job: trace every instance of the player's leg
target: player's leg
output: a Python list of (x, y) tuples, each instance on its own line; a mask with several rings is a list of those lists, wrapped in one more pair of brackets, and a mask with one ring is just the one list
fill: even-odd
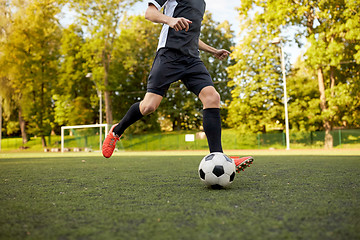
[(210, 75), (203, 62), (198, 58), (191, 58), (187, 66), (185, 74), (181, 78), (184, 83), (188, 89), (198, 96), (201, 101), (203, 105), (203, 125), (204, 131), (206, 135), (210, 152), (223, 152), (221, 141), (221, 129), (220, 106), (220, 96), (214, 87), (214, 85)]
[(122, 119), (116, 126), (113, 131), (119, 138), (127, 128), (134, 123), (142, 118), (142, 117), (150, 114), (156, 110), (160, 104), (163, 97), (157, 94), (152, 93), (148, 92), (147, 94), (146, 92), (144, 99), (140, 102), (138, 102), (134, 104), (130, 107), (128, 111)]
[(151, 113), (157, 109), (171, 82), (173, 78), (172, 76), (168, 76), (166, 66), (162, 60), (163, 54), (166, 54), (166, 49), (160, 49), (157, 53), (155, 58), (153, 64), (152, 68), (150, 72), (147, 84), (147, 92), (143, 100), (134, 104), (130, 107), (128, 111), (119, 123), (115, 125), (111, 128), (109, 133), (104, 141), (102, 150), (103, 154), (107, 158), (111, 156), (115, 148), (116, 143), (125, 130), (134, 123), (142, 118), (142, 117)]
[[(198, 59), (188, 72), (188, 75), (182, 78), (184, 83), (187, 87), (192, 92), (199, 97), (203, 104), (203, 125), (205, 133), (207, 137), (210, 152), (223, 152), (221, 141), (221, 128), (220, 105), (220, 95), (213, 86), (214, 86), (212, 81), (210, 75), (202, 62)], [(251, 156), (247, 157), (243, 157), (231, 156), (235, 163), (238, 172), (250, 166), (254, 160)]]
[(132, 105), (124, 116), (118, 124), (113, 125), (103, 143), (102, 150), (104, 157), (108, 158), (112, 155), (116, 145), (116, 143), (125, 130), (134, 123), (139, 120), (144, 116), (149, 114), (153, 112), (157, 109), (160, 104), (163, 97), (160, 95), (147, 92), (143, 100)]
[(213, 86), (206, 86), (201, 90), (199, 94), (199, 98), (203, 104), (203, 125), (204, 131), (207, 137), (210, 152), (223, 152), (221, 141), (221, 128), (220, 105), (220, 95)]
[(159, 106), (163, 98), (161, 95), (149, 92), (147, 92), (143, 100), (140, 104), (140, 111), (143, 116), (153, 113)]

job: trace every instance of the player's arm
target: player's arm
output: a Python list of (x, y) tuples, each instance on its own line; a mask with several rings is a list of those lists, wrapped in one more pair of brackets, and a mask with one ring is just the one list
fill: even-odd
[(160, 12), (154, 4), (149, 3), (149, 5), (145, 13), (145, 17), (146, 19), (155, 23), (160, 23), (169, 25), (172, 28), (176, 31), (179, 31), (185, 29), (185, 31), (189, 31), (189, 25), (193, 22), (183, 17), (178, 18), (174, 18), (166, 15)]
[(229, 56), (230, 52), (224, 49), (217, 49), (210, 46), (203, 42), (204, 41), (199, 40), (199, 49), (203, 51), (205, 51), (214, 55), (217, 59), (222, 60)]

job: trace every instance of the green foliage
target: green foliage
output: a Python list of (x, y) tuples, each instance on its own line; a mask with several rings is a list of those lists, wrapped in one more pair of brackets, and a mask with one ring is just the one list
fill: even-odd
[(94, 112), (88, 106), (89, 104), (88, 100), (84, 97), (79, 96), (74, 99), (72, 99), (70, 95), (54, 95), (53, 98), (55, 102), (55, 106), (54, 110), (55, 114), (55, 118), (54, 120), (57, 124), (62, 125), (84, 125), (89, 123), (92, 119)]
[(13, 133), (17, 133), (19, 130), (19, 122), (17, 121), (8, 121), (6, 127), (6, 132), (8, 135), (12, 135)]
[(75, 125), (88, 124), (96, 121), (98, 117), (96, 114), (98, 106), (99, 107), (95, 84), (90, 77), (87, 77), (88, 71), (86, 64), (86, 54), (83, 46), (85, 43), (84, 34), (79, 25), (71, 24), (68, 28), (64, 29), (61, 41), (61, 52), (62, 58), (59, 77), (59, 81), (57, 83), (57, 87), (53, 92), (53, 98), (55, 106), (54, 111), (54, 122), (58, 125)]
[[(0, 91), (4, 99), (4, 126), (23, 117), (26, 130), (31, 134), (41, 136), (49, 134), (51, 129), (58, 133), (60, 125), (74, 125), (97, 122), (99, 118), (99, 96), (97, 90), (102, 91), (106, 120), (110, 123), (113, 115), (116, 120), (120, 120), (131, 104), (142, 99), (146, 91), (146, 82), (156, 50), (161, 24), (153, 24), (140, 16), (128, 17), (125, 12), (137, 0), (111, 1), (71, 1), (45, 2), (40, 0), (35, 2), (19, 1), (2, 1), (0, 7), (3, 17), (0, 22), (1, 32), (1, 50), (0, 62), (3, 67), (0, 71), (2, 87)], [(158, 118), (166, 119), (176, 129), (196, 129), (201, 126), (202, 118), (198, 111), (202, 108), (200, 101), (181, 84), (177, 82), (171, 89), (158, 112), (143, 119), (131, 128), (131, 132), (156, 131), (160, 129)], [(212, 20), (211, 14), (207, 13), (204, 17), (202, 39), (209, 44), (217, 48), (231, 49), (233, 34), (228, 23), (219, 23)], [(222, 115), (226, 114), (230, 98), (230, 90), (226, 85), (228, 78), (225, 68), (231, 63), (216, 60), (208, 54), (203, 54), (202, 58), (215, 82), (217, 90), (221, 93), (223, 102)], [(66, 4), (66, 9), (74, 12), (73, 21), (63, 28), (60, 27), (62, 4)], [(9, 126), (13, 134), (16, 129)]]
[[(15, 89), (11, 87), (9, 79), (5, 77), (0, 77), (0, 86), (1, 84), (0, 94), (2, 98), (2, 115), (1, 117), (3, 118), (2, 127), (7, 130), (2, 132), (3, 136), (9, 135), (16, 134), (20, 131), (19, 125), (18, 110), (19, 94), (15, 94)], [(0, 75), (2, 74), (6, 76), (6, 71), (4, 68), (0, 68)], [(5, 59), (0, 57), (0, 65), (3, 60)], [(17, 122), (17, 124), (14, 123)]]
[[(0, 93), (3, 98), (3, 129), (7, 129), (6, 134), (16, 135), (25, 132), (22, 138), (27, 139), (26, 132), (42, 137), (52, 130), (58, 131), (60, 125), (73, 125), (93, 123), (99, 120), (99, 98), (97, 90), (101, 90), (104, 97), (104, 108), (108, 123), (112, 118), (120, 120), (131, 104), (142, 99), (146, 90), (146, 82), (156, 50), (161, 25), (152, 23), (139, 16), (128, 17), (125, 12), (137, 0), (77, 1), (6, 1), (0, 1), (0, 84)], [(292, 1), (273, 0), (269, 1), (243, 0), (239, 8), (241, 32), (239, 44), (233, 49), (233, 33), (228, 22), (218, 23), (208, 11), (204, 17), (201, 39), (213, 47), (233, 50), (232, 60), (220, 61), (205, 52), (200, 55), (215, 82), (215, 86), (222, 96), (222, 114), (224, 125), (255, 133), (284, 128), (283, 86), (278, 48), (269, 42), (275, 37), (280, 36), (289, 44), (302, 46), (306, 37), (307, 51), (294, 67), (286, 63), (290, 128), (294, 131), (306, 132), (324, 129), (324, 120), (328, 121), (331, 127), (360, 127), (360, 121), (360, 37), (359, 4), (354, 0), (311, 1), (307, 0)], [(156, 131), (160, 129), (158, 119), (168, 122), (168, 129), (197, 129), (202, 125), (201, 102), (178, 81), (170, 89), (159, 109), (156, 113), (144, 118), (129, 129), (133, 133), (140, 133), (146, 130)], [(65, 2), (75, 13), (75, 21), (64, 28), (59, 25), (60, 13)], [(325, 89), (323, 94), (319, 91), (317, 69), (322, 69)], [(85, 77), (92, 72), (92, 78)], [(323, 109), (320, 95), (324, 100)]]
[(320, 100), (319, 99), (318, 84), (317, 79), (314, 78), (312, 74), (312, 69), (305, 65), (305, 63), (301, 61), (298, 61), (293, 68), (290, 76), (288, 76), (287, 82), (289, 95), (288, 96), (290, 100), (289, 103), (289, 121), (293, 132), (300, 131), (316, 131), (322, 127), (322, 122), (321, 113), (319, 105)]
[(359, 95), (352, 90), (359, 89), (360, 82), (359, 73), (360, 73), (359, 62), (357, 58), (359, 51), (360, 37), (354, 33), (360, 33), (359, 21), (360, 15), (359, 16), (360, 6), (353, 0), (347, 0), (343, 1), (321, 1), (311, 6), (315, 14), (314, 18), (315, 24), (308, 29), (309, 35), (308, 40), (311, 46), (307, 49), (306, 56), (306, 63), (315, 68), (323, 68), (325, 89), (324, 95), (326, 99), (326, 109), (321, 110), (321, 118), (329, 120), (332, 126), (342, 126), (346, 127), (353, 126), (359, 126), (359, 121), (353, 117), (359, 115), (360, 100)]
[(256, 132), (265, 131), (267, 126), (275, 126), (277, 121), (283, 122), (282, 111), (282, 94), (283, 90), (281, 84), (281, 71), (278, 66), (280, 60), (279, 56), (273, 55), (276, 51), (275, 47), (269, 46), (269, 41), (273, 36), (266, 36), (265, 33), (257, 32), (260, 27), (254, 23), (251, 26), (251, 30), (243, 40), (236, 46), (232, 56), (236, 63), (228, 68), (229, 76), (234, 79), (228, 83), (229, 86), (235, 88), (232, 92), (232, 101), (229, 107), (229, 113), (227, 121), (231, 127)]
[[(290, 127), (294, 130), (308, 130), (323, 129), (323, 122), (328, 121), (330, 128), (339, 126), (352, 127), (360, 126), (355, 118), (359, 115), (359, 94), (352, 89), (359, 89), (359, 65), (357, 61), (359, 48), (359, 6), (354, 0), (336, 1), (282, 1), (278, 0), (270, 1), (249, 0), (241, 2), (239, 9), (241, 25), (241, 39), (232, 56), (237, 63), (228, 69), (230, 76), (235, 79), (229, 85), (236, 87), (233, 91), (233, 100), (230, 105), (228, 121), (231, 126), (256, 132), (263, 130), (265, 126), (278, 127), (275, 123), (280, 122), (280, 127), (284, 127), (282, 100), (282, 92), (279, 57), (275, 55), (275, 48), (269, 44), (273, 38), (280, 36), (289, 44), (303, 45), (301, 38), (306, 37), (308, 47), (303, 59), (306, 63), (298, 62), (301, 66), (300, 70), (296, 67), (291, 69), (287, 65), (288, 84)], [(319, 86), (317, 72), (320, 68), (323, 74), (325, 91), (316, 93), (314, 88)], [(300, 71), (306, 71), (305, 77)]]
[(70, 5), (78, 14), (78, 19), (88, 36), (84, 45), (83, 51), (87, 67), (92, 74), (95, 82), (104, 93), (105, 112), (106, 122), (112, 125), (113, 117), (111, 95), (112, 87), (109, 79), (110, 73), (111, 75), (110, 68), (113, 58), (112, 57), (115, 43), (119, 35), (119, 22), (124, 18), (127, 8), (139, 0), (113, 0), (99, 1), (95, 0), (91, 1), (82, 1), (71, 1)]
[[(52, 117), (51, 104), (51, 93), (53, 85), (57, 78), (58, 62), (59, 55), (58, 51), (61, 33), (57, 22), (56, 15), (60, 12), (58, 3), (39, 0), (28, 3), (24, 2), (17, 2), (13, 9), (12, 22), (6, 41), (2, 47), (2, 57), (5, 57), (5, 73), (9, 82), (10, 88), (14, 90), (14, 95), (18, 97), (17, 103), (23, 114), (24, 119), (29, 122), (29, 131), (34, 134), (41, 136), (42, 138), (49, 133), (50, 123)], [(47, 144), (43, 141), (44, 146)]]

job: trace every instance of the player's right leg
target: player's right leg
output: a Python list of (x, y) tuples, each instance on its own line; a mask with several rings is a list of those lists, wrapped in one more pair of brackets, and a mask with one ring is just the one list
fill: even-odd
[(200, 91), (199, 98), (203, 104), (203, 128), (206, 135), (208, 141), (209, 151), (212, 152), (223, 152), (221, 141), (221, 128), (220, 105), (220, 95), (213, 86), (206, 86)]
[(139, 120), (144, 116), (149, 114), (153, 112), (157, 109), (160, 104), (163, 97), (157, 94), (147, 92), (143, 100), (132, 105), (122, 119), (118, 124), (113, 125), (103, 143), (102, 150), (103, 156), (107, 158), (111, 157), (115, 148), (116, 144), (120, 137), (126, 129), (134, 123)]

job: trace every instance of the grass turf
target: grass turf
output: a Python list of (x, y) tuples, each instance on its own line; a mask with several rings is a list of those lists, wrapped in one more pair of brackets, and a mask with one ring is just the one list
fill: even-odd
[(202, 185), (197, 175), (197, 169), (201, 156), (152, 156), (150, 152), (148, 156), (115, 156), (110, 159), (95, 156), (28, 158), (0, 158), (0, 239), (245, 239), (360, 239), (360, 156), (270, 156), (263, 155), (255, 156), (255, 161), (251, 168), (237, 175), (234, 182), (229, 189), (215, 190), (209, 189)]

